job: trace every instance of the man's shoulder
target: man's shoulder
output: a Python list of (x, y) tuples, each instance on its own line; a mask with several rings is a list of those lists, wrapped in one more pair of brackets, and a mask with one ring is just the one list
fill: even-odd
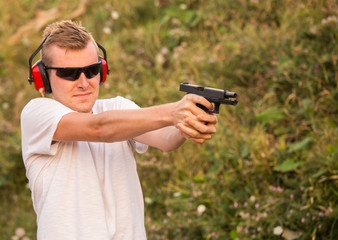
[(55, 100), (50, 98), (44, 98), (40, 97), (42, 98), (36, 98), (32, 99), (26, 104), (24, 108), (31, 107), (38, 105), (52, 104), (56, 103), (54, 104), (61, 104), (59, 103)]
[(49, 98), (34, 98), (29, 101), (24, 107), (21, 113), (21, 117), (24, 117), (29, 115), (38, 116), (42, 114), (49, 114), (47, 113), (58, 111), (58, 112), (62, 111), (71, 111), (71, 110), (59, 102), (53, 99)]
[(35, 99), (31, 99), (24, 107), (22, 111), (22, 115), (23, 114), (26, 112), (28, 112), (32, 110), (33, 109), (39, 108), (52, 100), (53, 99), (43, 98), (33, 98)]
[(27, 105), (32, 104), (38, 103), (40, 102), (44, 102), (53, 101), (53, 99), (40, 97), (38, 98), (34, 98), (30, 100), (27, 104)]

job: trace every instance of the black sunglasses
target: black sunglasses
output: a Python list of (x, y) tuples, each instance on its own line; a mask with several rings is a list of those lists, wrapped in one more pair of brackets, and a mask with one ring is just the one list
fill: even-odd
[(80, 76), (82, 72), (85, 74), (86, 78), (90, 79), (96, 76), (100, 72), (102, 64), (102, 62), (101, 61), (94, 64), (88, 66), (82, 67), (45, 67), (46, 70), (51, 69), (55, 69), (56, 71), (56, 75), (61, 78), (66, 80), (73, 81), (77, 80)]

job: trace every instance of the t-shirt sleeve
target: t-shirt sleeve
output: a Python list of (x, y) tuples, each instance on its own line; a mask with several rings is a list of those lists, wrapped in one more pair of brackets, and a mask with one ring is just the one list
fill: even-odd
[(25, 159), (33, 154), (53, 155), (56, 153), (58, 142), (52, 144), (52, 140), (56, 129), (59, 122), (62, 117), (68, 113), (73, 112), (73, 111), (60, 103), (52, 99), (46, 98), (38, 98), (30, 101), (24, 108), (21, 114), (21, 123), (22, 145), (22, 150), (23, 158)]

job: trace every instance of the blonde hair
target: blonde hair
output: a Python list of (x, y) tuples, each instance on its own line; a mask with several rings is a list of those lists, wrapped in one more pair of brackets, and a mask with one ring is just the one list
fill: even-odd
[(47, 66), (51, 64), (52, 60), (52, 56), (48, 56), (48, 49), (51, 45), (55, 45), (61, 48), (76, 50), (82, 49), (86, 47), (89, 41), (92, 41), (96, 47), (98, 52), (98, 48), (96, 42), (92, 36), (91, 33), (86, 30), (80, 23), (76, 23), (70, 20), (62, 20), (64, 21), (55, 22), (47, 26), (43, 34), (43, 38), (47, 38), (41, 50), (41, 59), (43, 63)]

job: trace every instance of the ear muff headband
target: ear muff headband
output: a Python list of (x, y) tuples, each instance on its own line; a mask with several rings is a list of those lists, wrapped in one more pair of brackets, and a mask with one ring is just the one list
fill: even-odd
[[(35, 89), (41, 93), (49, 94), (52, 92), (48, 75), (44, 65), (40, 58), (32, 67), (32, 62), (34, 58), (42, 48), (44, 44), (49, 36), (48, 34), (39, 46), (33, 53), (30, 57), (29, 60), (29, 64), (30, 74), (28, 80), (28, 81), (31, 85), (34, 81)], [(100, 44), (96, 42), (96, 43), (103, 53), (104, 54), (104, 58), (99, 57), (99, 61), (103, 62), (102, 63), (100, 73), (100, 85), (105, 82), (110, 70), (109, 70), (108, 66), (106, 50)]]

